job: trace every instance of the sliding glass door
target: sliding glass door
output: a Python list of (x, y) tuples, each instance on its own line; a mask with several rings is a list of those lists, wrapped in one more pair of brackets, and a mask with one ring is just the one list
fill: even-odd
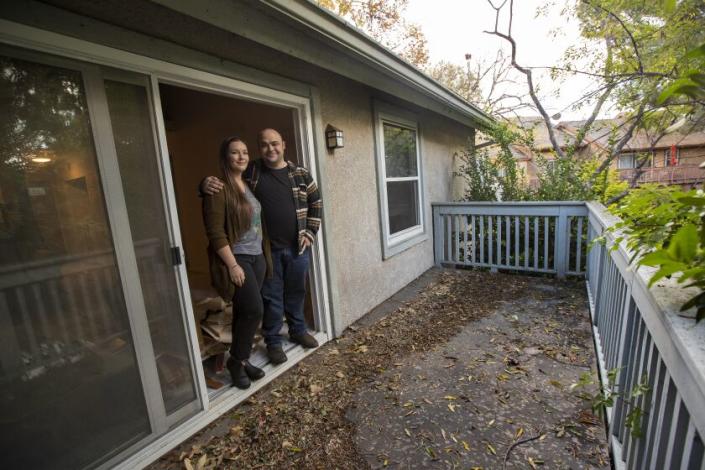
[(104, 84), (125, 201), (130, 224), (130, 229), (149, 328), (166, 413), (170, 415), (196, 399), (196, 389), (183, 317), (181, 313), (180, 296), (173, 265), (181, 258), (177, 248), (172, 247), (162, 191), (160, 172), (148, 77), (104, 70)]
[(2, 422), (1, 452), (7, 468), (77, 468), (101, 465), (129, 448), (145, 444), (201, 408), (192, 355), (185, 326), (183, 303), (177, 280), (178, 248), (174, 250), (160, 172), (148, 78), (4, 47), (0, 51), (0, 415)]

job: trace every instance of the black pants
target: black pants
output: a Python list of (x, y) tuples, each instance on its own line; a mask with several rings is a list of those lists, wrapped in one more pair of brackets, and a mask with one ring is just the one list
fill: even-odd
[(263, 255), (242, 255), (238, 254), (234, 257), (244, 271), (245, 279), (244, 283), (241, 287), (235, 286), (235, 293), (233, 299), (232, 343), (230, 353), (236, 360), (244, 360), (249, 358), (252, 349), (254, 336), (263, 314), (263, 303), (260, 291), (264, 280), (266, 269), (266, 262)]

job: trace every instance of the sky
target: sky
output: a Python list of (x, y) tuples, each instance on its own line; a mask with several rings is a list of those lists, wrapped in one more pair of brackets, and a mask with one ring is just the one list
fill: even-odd
[[(486, 0), (410, 0), (405, 16), (408, 21), (420, 24), (427, 38), (431, 62), (443, 60), (465, 65), (465, 53), (472, 54), (471, 61), (494, 59), (499, 48), (503, 48), (508, 56), (511, 49), (508, 43), (502, 39), (482, 32), (494, 28), (495, 12)], [(514, 6), (513, 35), (517, 42), (517, 61), (520, 65), (537, 67), (557, 64), (567, 46), (580, 43), (579, 27), (576, 19), (560, 16), (561, 7), (572, 0), (557, 0), (547, 14), (537, 16), (537, 9), (549, 0), (516, 0)], [(554, 83), (546, 73), (536, 71), (534, 77), (540, 88), (542, 100), (550, 115), (561, 112), (560, 120), (585, 119), (589, 113), (589, 108), (578, 111), (572, 111), (565, 108), (595, 86), (592, 79), (584, 75), (577, 75), (562, 83)], [(524, 75), (517, 75), (518, 84), (512, 85), (525, 93), (529, 93)], [(537, 111), (525, 110), (517, 113), (521, 115), (537, 115)], [(500, 30), (506, 31), (506, 15), (500, 22)], [(551, 96), (556, 89), (560, 91), (558, 99)], [(501, 0), (493, 0), (497, 6)], [(558, 33), (554, 38), (552, 32)]]

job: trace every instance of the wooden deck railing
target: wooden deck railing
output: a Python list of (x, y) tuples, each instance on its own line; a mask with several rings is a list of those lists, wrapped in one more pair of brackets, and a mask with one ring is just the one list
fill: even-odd
[[(648, 289), (648, 279), (651, 273), (648, 268), (636, 270), (629, 263), (631, 254), (622, 243), (615, 251), (609, 249), (615, 236), (607, 233), (607, 246), (595, 245), (589, 252), (588, 289), (602, 381), (606, 382), (608, 371), (617, 371), (615, 388), (621, 397), (628, 397), (637, 384), (646, 383), (649, 391), (637, 398), (616, 400), (614, 406), (608, 410), (609, 436), (617, 468), (642, 469), (705, 469), (703, 438), (705, 432), (705, 329), (703, 325), (695, 325), (694, 320), (680, 317), (677, 311), (685, 295), (680, 286), (669, 285)], [(599, 203), (587, 203), (589, 214), (589, 238), (599, 236), (618, 219), (610, 215)], [(625, 426), (628, 416), (636, 410), (643, 411), (643, 417), (638, 423), (641, 438)]]
[(436, 265), (486, 267), (494, 270), (501, 269), (555, 274), (562, 278), (568, 275), (584, 275), (587, 249), (587, 210), (583, 202), (518, 202), (514, 203), (477, 202), (473, 203), (446, 203), (433, 205), (435, 242), (434, 246)]
[(637, 171), (641, 171), (636, 184), (655, 183), (670, 185), (677, 184), (688, 184), (701, 182), (705, 180), (705, 169), (699, 167), (699, 165), (675, 165), (677, 166), (646, 168), (640, 170), (632, 169), (625, 169), (619, 170), (619, 177), (623, 180), (631, 180)]
[[(614, 237), (604, 231), (617, 221), (598, 203), (442, 203), (433, 205), (435, 262), (439, 266), (463, 266), (554, 274), (558, 276), (577, 275), (586, 277), (600, 375), (604, 386), (618, 393), (614, 406), (607, 410), (608, 433), (616, 469), (705, 469), (703, 438), (705, 431), (705, 327), (677, 314), (685, 293), (678, 286), (647, 288), (649, 273), (645, 268), (635, 270), (629, 264), (630, 254), (623, 244), (613, 251), (600, 243), (587, 250), (589, 240), (605, 234), (609, 245)], [(634, 416), (636, 410), (644, 413), (634, 429), (627, 426), (628, 416)], [(637, 384), (648, 386), (648, 392), (635, 398), (629, 398)], [(616, 383), (608, 385), (609, 371), (616, 372)]]

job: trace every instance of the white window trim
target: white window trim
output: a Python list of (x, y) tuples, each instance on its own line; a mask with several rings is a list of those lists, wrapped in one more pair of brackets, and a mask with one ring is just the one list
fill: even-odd
[[(424, 175), (421, 142), (422, 142), (417, 119), (414, 115), (377, 101), (374, 105), (374, 120), (378, 182), (378, 191), (380, 211), (380, 222), (383, 253), (383, 259), (387, 259), (427, 239), (428, 235), (425, 217), (425, 206)], [(397, 178), (387, 178), (384, 151), (384, 136), (383, 127), (384, 123), (390, 124), (412, 130), (416, 133), (416, 139), (417, 177)], [(419, 224), (393, 234), (390, 233), (387, 185), (387, 181), (404, 181), (411, 180), (418, 181), (418, 210)]]
[[(618, 156), (618, 169), (623, 170), (630, 169), (634, 169), (636, 165), (636, 154), (632, 152), (626, 152), (628, 153), (623, 153)], [(631, 164), (628, 166), (623, 166), (622, 163), (622, 159), (627, 157), (631, 157)]]
[(671, 156), (670, 155), (671, 149), (669, 148), (665, 149), (664, 152), (664, 167), (675, 167), (680, 165), (681, 163), (680, 151), (680, 147), (676, 147), (676, 164), (674, 165), (669, 164)]

